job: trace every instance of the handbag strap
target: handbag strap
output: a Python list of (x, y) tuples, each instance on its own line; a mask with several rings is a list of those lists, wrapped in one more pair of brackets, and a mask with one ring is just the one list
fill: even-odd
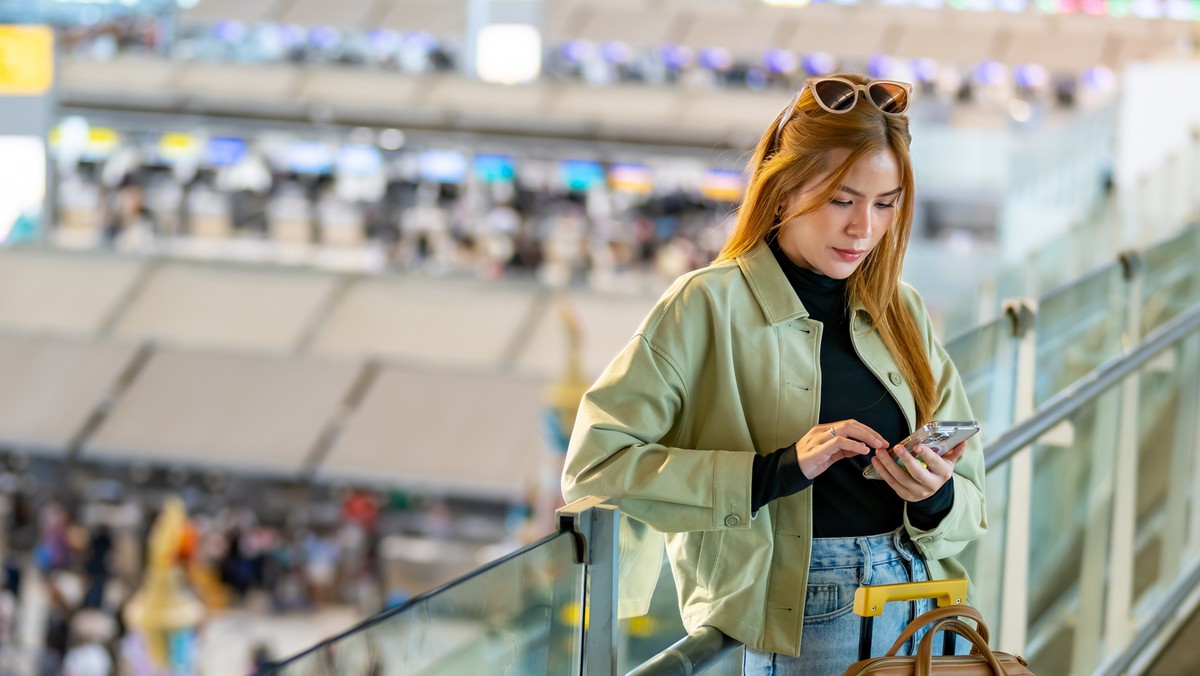
[(981, 635), (968, 624), (956, 618), (946, 618), (936, 622), (922, 639), (917, 650), (914, 668), (915, 676), (931, 676), (933, 665), (933, 647), (934, 635), (939, 631), (951, 631), (964, 637), (973, 643), (974, 649), (971, 654), (981, 656), (986, 660), (996, 676), (1006, 676), (1004, 668)]
[(904, 644), (914, 636), (916, 632), (930, 623), (945, 619), (964, 617), (974, 620), (979, 628), (978, 632), (983, 638), (985, 647), (990, 639), (988, 630), (979, 611), (971, 606), (963, 605), (950, 605), (935, 608), (915, 618), (901, 633), (899, 637), (888, 652), (886, 656), (896, 656)]

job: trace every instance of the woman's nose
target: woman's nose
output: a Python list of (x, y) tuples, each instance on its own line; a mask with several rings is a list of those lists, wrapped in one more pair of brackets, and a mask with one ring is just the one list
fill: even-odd
[(857, 238), (868, 238), (878, 224), (874, 220), (878, 217), (868, 206), (867, 208), (855, 210), (847, 229), (847, 233)]

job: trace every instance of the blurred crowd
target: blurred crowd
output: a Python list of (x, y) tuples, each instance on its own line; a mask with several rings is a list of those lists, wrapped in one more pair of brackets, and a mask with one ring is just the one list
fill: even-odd
[(256, 240), (276, 244), (284, 258), (289, 246), (359, 246), (376, 254), (375, 267), (420, 271), (437, 275), (473, 275), (484, 279), (531, 278), (552, 286), (585, 285), (605, 291), (655, 286), (711, 261), (725, 240), (731, 207), (682, 190), (634, 199), (607, 191), (572, 191), (529, 188), (518, 183), (454, 184), (396, 178), (388, 181), (378, 200), (345, 199), (332, 177), (275, 172), (254, 187), (223, 185), (215, 173), (202, 171), (182, 185), (171, 172), (144, 167), (128, 172), (111, 187), (84, 170), (59, 186), (63, 216), (69, 223), (73, 210), (102, 214), (102, 243), (121, 250), (150, 252), (180, 238), (212, 236), (215, 229), (223, 240)]
[[(256, 614), (311, 613), (333, 604), (353, 607), (361, 617), (403, 602), (427, 584), (403, 573), (404, 550), (419, 540), (503, 539), (507, 525), (503, 519), (465, 533), (456, 507), (445, 502), (398, 494), (388, 498), (363, 490), (345, 490), (321, 500), (294, 505), (289, 515), (259, 506), (223, 505), (218, 496), (184, 489), (183, 494), (192, 507), (178, 549), (176, 564), (185, 572), (186, 589), (202, 603), (208, 616), (233, 609)], [(0, 503), (4, 517), (3, 542), (4, 588), (0, 595), (0, 676), (53, 676), (167, 676), (149, 659), (142, 633), (129, 625), (126, 607), (146, 578), (149, 537), (164, 494), (127, 489), (101, 498), (65, 499), (62, 492), (29, 490), (29, 479), (6, 473), (0, 480)], [(247, 673), (283, 656), (263, 637), (247, 641), (246, 669)], [(453, 556), (442, 561), (440, 552), (432, 560), (454, 572)], [(460, 563), (466, 570), (478, 564), (473, 560)], [(38, 627), (20, 626), (36, 620)]]

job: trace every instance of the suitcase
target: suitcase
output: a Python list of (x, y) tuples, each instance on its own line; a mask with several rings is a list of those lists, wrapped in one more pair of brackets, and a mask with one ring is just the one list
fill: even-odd
[[(1026, 661), (1019, 656), (993, 651), (988, 647), (988, 630), (980, 613), (965, 604), (968, 586), (966, 579), (944, 580), (860, 587), (856, 590), (853, 612), (862, 618), (859, 649), (859, 660), (845, 671), (843, 676), (905, 676), (913, 674), (990, 674), (1016, 676), (1022, 675), (1033, 676)], [(870, 658), (874, 617), (881, 615), (887, 602), (920, 600), (926, 598), (935, 598), (938, 607), (914, 619), (903, 631), (885, 656)], [(913, 656), (896, 655), (903, 644), (922, 628), (931, 625)], [(970, 655), (952, 656), (956, 635), (961, 635), (974, 645)], [(933, 656), (933, 642), (938, 632), (943, 634), (943, 656)], [(975, 621), (977, 629), (958, 618), (967, 618)]]

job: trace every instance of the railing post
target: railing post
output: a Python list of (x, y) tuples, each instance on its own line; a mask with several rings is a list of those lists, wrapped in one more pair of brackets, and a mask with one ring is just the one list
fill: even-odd
[[(1000, 650), (1020, 653), (1025, 648), (1028, 619), (1028, 596), (1029, 542), (1032, 477), (1032, 448), (1026, 447), (1014, 454), (1009, 463), (1008, 491), (999, 640)], [(1017, 373), (1014, 397), (1014, 423), (1033, 417), (1035, 402), (1036, 341), (1035, 327), (1036, 301), (1027, 299), (1005, 301), (1004, 312), (1011, 319), (1014, 338), (1018, 341), (1017, 356)]]
[(615, 676), (617, 669), (617, 623), (616, 618), (618, 571), (617, 507), (607, 503), (607, 497), (587, 497), (576, 501), (556, 511), (560, 531), (572, 532), (576, 539), (576, 562), (583, 564), (585, 580), (583, 597), (580, 601), (583, 636), (582, 654), (578, 673), (584, 676)]
[[(1181, 574), (1185, 552), (1192, 551), (1200, 544), (1200, 501), (1189, 495), (1199, 484), (1195, 483), (1200, 477), (1200, 465), (1197, 461), (1195, 449), (1200, 445), (1200, 416), (1183, 413), (1200, 411), (1200, 336), (1184, 339), (1176, 353), (1174, 373), (1180, 378), (1176, 416), (1165, 511), (1166, 517), (1161, 537), (1162, 549), (1159, 580), (1169, 584)], [(1193, 508), (1189, 531), (1188, 505), (1190, 500)]]
[[(1135, 371), (1125, 378), (1121, 385), (1118, 442), (1113, 474), (1113, 500), (1109, 557), (1109, 575), (1107, 591), (1105, 626), (1105, 656), (1112, 655), (1128, 646), (1134, 632), (1131, 612), (1133, 601), (1133, 583), (1135, 556), (1135, 532), (1137, 513), (1138, 424), (1140, 379)], [(1128, 345), (1136, 345), (1140, 338), (1141, 332), (1142, 279), (1140, 255), (1129, 250), (1119, 256), (1126, 274), (1127, 294), (1126, 340)]]

